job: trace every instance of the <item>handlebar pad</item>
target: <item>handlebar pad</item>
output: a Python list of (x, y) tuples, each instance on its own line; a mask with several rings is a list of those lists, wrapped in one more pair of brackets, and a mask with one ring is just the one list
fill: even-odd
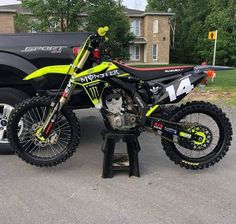
[(97, 31), (98, 35), (102, 37), (105, 36), (107, 31), (109, 31), (109, 27), (107, 26), (103, 26), (105, 27), (99, 27)]

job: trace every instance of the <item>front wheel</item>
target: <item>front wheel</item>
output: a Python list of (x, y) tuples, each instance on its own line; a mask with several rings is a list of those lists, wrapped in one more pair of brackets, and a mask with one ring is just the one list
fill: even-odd
[[(164, 133), (163, 136), (162, 143), (164, 150), (169, 158), (177, 164), (188, 169), (200, 169), (207, 168), (213, 165), (219, 161), (224, 157), (230, 146), (232, 138), (232, 127), (230, 122), (223, 111), (215, 105), (209, 103), (203, 102), (191, 102), (183, 105), (174, 112), (171, 121), (175, 122), (195, 124), (192, 127), (188, 128), (188, 131), (202, 137), (202, 141), (197, 141), (189, 140), (180, 136), (175, 136), (168, 133)], [(165, 139), (165, 137), (171, 140), (171, 141)]]
[[(8, 136), (11, 146), (19, 157), (26, 162), (36, 166), (46, 167), (55, 166), (63, 162), (71, 156), (76, 150), (79, 143), (80, 131), (78, 119), (70, 108), (66, 106), (62, 108), (57, 120), (50, 134), (45, 140), (41, 140), (36, 137), (36, 132), (42, 128), (45, 121), (50, 110), (51, 98), (47, 97), (34, 97), (34, 98), (24, 101), (13, 110), (10, 117), (8, 127)], [(21, 132), (17, 131), (21, 127)]]

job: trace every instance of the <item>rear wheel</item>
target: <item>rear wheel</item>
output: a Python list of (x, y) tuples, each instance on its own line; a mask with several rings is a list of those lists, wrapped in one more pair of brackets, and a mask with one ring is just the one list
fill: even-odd
[(7, 136), (7, 126), (10, 114), (15, 107), (15, 105), (21, 102), (27, 98), (28, 98), (28, 95), (21, 91), (17, 89), (11, 88), (0, 88), (0, 154), (12, 154), (14, 153), (9, 143)]
[[(63, 162), (71, 156), (75, 152), (79, 142), (80, 131), (78, 119), (70, 108), (66, 106), (62, 108), (58, 116), (57, 122), (55, 124), (48, 137), (43, 140), (36, 137), (36, 133), (41, 129), (50, 110), (51, 98), (47, 97), (36, 97), (25, 101), (13, 110), (9, 120), (8, 131), (8, 135), (10, 143), (18, 156), (26, 162), (36, 166), (47, 167), (54, 166)], [(20, 124), (24, 123), (22, 130), (19, 134)]]
[(192, 102), (182, 106), (174, 112), (171, 121), (175, 122), (186, 123), (193, 123), (194, 125), (190, 128), (188, 128), (188, 131), (197, 135), (201, 137), (201, 141), (195, 141), (182, 137), (177, 137), (172, 135), (168, 133), (164, 133), (163, 136), (167, 138), (173, 141), (169, 141), (163, 138), (162, 143), (164, 149), (168, 157), (177, 164), (188, 169), (200, 169), (207, 168), (213, 165), (222, 159), (225, 155), (228, 150), (231, 143), (232, 137), (232, 129), (230, 121), (222, 111), (221, 109), (216, 106), (209, 103), (201, 102)]

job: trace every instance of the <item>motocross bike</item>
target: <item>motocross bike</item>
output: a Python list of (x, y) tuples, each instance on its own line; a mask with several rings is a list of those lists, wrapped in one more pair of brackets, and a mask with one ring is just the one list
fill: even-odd
[(209, 167), (222, 159), (230, 147), (232, 136), (232, 128), (229, 120), (219, 107), (206, 102), (189, 102), (184, 105), (177, 107), (169, 113), (165, 113), (165, 105), (179, 102), (197, 86), (205, 76), (205, 72), (209, 68), (201, 67), (183, 66), (142, 69), (133, 68), (115, 61), (102, 61), (97, 65), (85, 70), (85, 65), (92, 51), (105, 41), (108, 27), (100, 27), (95, 34), (90, 35), (84, 44), (81, 50), (71, 65), (52, 66), (40, 69), (25, 77), (25, 80), (33, 79), (50, 73), (55, 74), (59, 73), (71, 75), (69, 82), (60, 97), (56, 99), (45, 97), (35, 97), (27, 100), (18, 105), (11, 115), (8, 126), (8, 136), (12, 147), (18, 156), (26, 162), (32, 165), (49, 167), (62, 163), (72, 155), (78, 147), (80, 135), (79, 122), (72, 110), (67, 104), (76, 85), (81, 85), (93, 104), (101, 113), (108, 129), (116, 131), (125, 131), (136, 130), (140, 132), (145, 131), (150, 131), (161, 137), (163, 147), (168, 157), (177, 164), (188, 169), (201, 169)]

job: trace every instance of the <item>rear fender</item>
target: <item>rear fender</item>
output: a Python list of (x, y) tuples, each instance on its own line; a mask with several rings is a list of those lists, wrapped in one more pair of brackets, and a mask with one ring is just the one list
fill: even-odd
[[(154, 103), (161, 104), (169, 104), (176, 103), (180, 101), (187, 95), (204, 79), (205, 75), (202, 71), (202, 73), (196, 73), (192, 71), (193, 72), (188, 72), (183, 74), (179, 74), (179, 75), (166, 78), (163, 78), (162, 82), (159, 78), (158, 82), (160, 87), (161, 86), (162, 91), (157, 95), (156, 96), (156, 102)], [(152, 89), (154, 90), (153, 86)], [(169, 78), (169, 83), (168, 81)]]
[(50, 74), (63, 74), (67, 75), (65, 74), (71, 75), (72, 73), (72, 69), (69, 68), (71, 68), (70, 65), (58, 65), (54, 66), (49, 66), (39, 69), (28, 75), (23, 79), (25, 80), (29, 80), (37, 78)]

